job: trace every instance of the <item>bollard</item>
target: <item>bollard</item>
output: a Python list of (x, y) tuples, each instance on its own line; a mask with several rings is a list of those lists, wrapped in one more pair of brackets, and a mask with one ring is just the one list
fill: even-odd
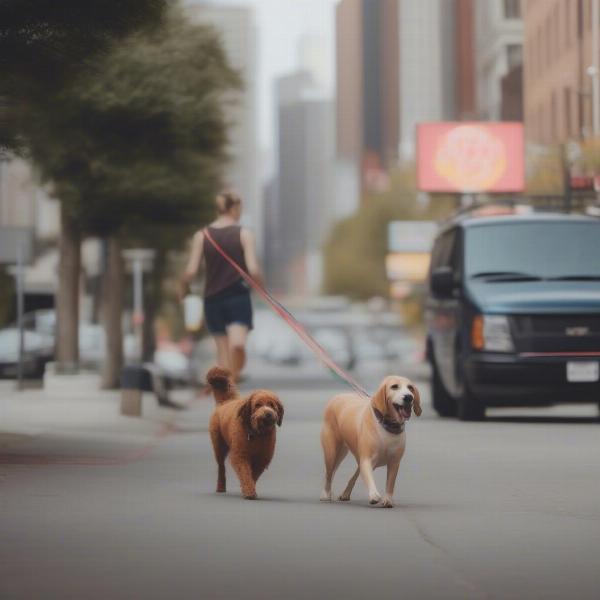
[(123, 368), (121, 372), (121, 400), (120, 411), (122, 415), (131, 416), (141, 416), (142, 412), (142, 391), (152, 391), (152, 384), (150, 374), (147, 369), (140, 365), (128, 365)]
[(122, 389), (121, 395), (120, 414), (126, 416), (142, 416), (142, 394), (141, 390), (134, 390)]

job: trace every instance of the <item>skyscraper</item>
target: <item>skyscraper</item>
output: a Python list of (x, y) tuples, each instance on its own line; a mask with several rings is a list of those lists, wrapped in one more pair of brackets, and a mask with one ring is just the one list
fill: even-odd
[(397, 159), (399, 142), (399, 92), (399, 0), (341, 0), (336, 9), (336, 72), (337, 94), (336, 106), (337, 122), (337, 155), (340, 159), (353, 162), (360, 168), (383, 168)]
[(573, 1), (544, 0), (524, 3), (524, 54), (526, 58), (524, 65), (525, 123), (527, 140), (541, 144), (555, 144), (583, 138), (593, 133), (593, 103), (594, 99), (591, 73), (587, 68), (594, 64), (592, 52), (593, 23), (591, 2)]
[(475, 81), (474, 30), (474, 0), (455, 0), (456, 10), (456, 101), (456, 118), (460, 120), (468, 120), (476, 118), (477, 111)]
[(456, 13), (454, 2), (442, 0), (420, 0), (416, 2), (404, 0), (400, 4), (400, 75), (401, 105), (401, 154), (403, 159), (414, 159), (416, 125), (420, 122), (456, 119), (457, 107), (456, 80), (457, 64), (456, 39), (455, 35)]
[[(498, 120), (502, 119), (503, 89), (502, 81), (512, 69), (519, 68), (522, 64), (523, 24), (521, 17), (520, 0), (485, 0), (484, 2), (476, 1), (474, 5), (475, 11), (475, 33), (477, 100), (479, 117), (486, 120)], [(540, 4), (546, 4), (546, 0)]]
[(306, 71), (300, 71), (280, 78), (276, 81), (277, 126), (278, 131), (277, 182), (268, 191), (269, 213), (267, 221), (269, 229), (267, 233), (270, 275), (277, 288), (301, 295), (318, 293), (320, 286), (319, 260), (320, 250), (328, 232), (332, 219), (333, 111), (333, 102), (316, 84), (310, 73)]
[(247, 6), (216, 5), (202, 0), (187, 0), (186, 12), (193, 22), (211, 24), (220, 32), (231, 65), (240, 72), (244, 86), (228, 116), (232, 124), (229, 136), (228, 154), (231, 158), (226, 170), (224, 184), (237, 190), (244, 200), (245, 222), (255, 230), (260, 250), (262, 249), (263, 231), (263, 210), (261, 196), (259, 192), (259, 180), (257, 116), (257, 50), (255, 16), (252, 8)]

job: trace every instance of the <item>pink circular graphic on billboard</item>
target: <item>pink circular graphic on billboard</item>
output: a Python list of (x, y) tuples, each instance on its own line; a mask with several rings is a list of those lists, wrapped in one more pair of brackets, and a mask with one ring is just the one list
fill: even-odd
[(498, 182), (505, 172), (507, 165), (506, 149), (502, 139), (496, 136), (486, 127), (482, 127), (472, 124), (466, 124), (454, 127), (441, 136), (435, 152), (434, 167), (438, 174), (446, 179), (453, 188), (466, 192), (478, 192), (490, 189)]

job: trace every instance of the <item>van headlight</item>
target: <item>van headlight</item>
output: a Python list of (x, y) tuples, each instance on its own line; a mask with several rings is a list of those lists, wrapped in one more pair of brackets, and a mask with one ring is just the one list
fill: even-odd
[(514, 346), (510, 330), (509, 320), (507, 316), (499, 315), (477, 315), (473, 320), (471, 332), (471, 344), (474, 349), (497, 352), (514, 352)]

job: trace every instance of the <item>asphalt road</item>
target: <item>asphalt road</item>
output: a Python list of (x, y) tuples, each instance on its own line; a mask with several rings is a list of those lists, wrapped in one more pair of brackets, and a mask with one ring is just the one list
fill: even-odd
[[(5, 464), (0, 467), (0, 599), (12, 599), (265, 599), (324, 598), (328, 599), (539, 598), (598, 598), (600, 594), (600, 429), (594, 406), (511, 413), (496, 411), (488, 422), (469, 424), (437, 418), (427, 406), (422, 418), (409, 421), (407, 453), (400, 469), (394, 510), (368, 507), (364, 486), (359, 481), (351, 503), (319, 503), (323, 463), (319, 443), (319, 421), (325, 399), (331, 391), (281, 386), (286, 413), (273, 464), (258, 484), (259, 501), (241, 500), (235, 476), (229, 472), (229, 494), (214, 494), (216, 474), (206, 427), (211, 404), (203, 401), (176, 417), (175, 432), (159, 440), (155, 448), (127, 464), (73, 464), (78, 460), (51, 460), (53, 456), (114, 457), (140, 445), (140, 439), (115, 449), (107, 435), (38, 434), (27, 451), (50, 464)], [(333, 485), (338, 494), (354, 467), (348, 457)], [(377, 482), (382, 487), (384, 472), (377, 471)]]

